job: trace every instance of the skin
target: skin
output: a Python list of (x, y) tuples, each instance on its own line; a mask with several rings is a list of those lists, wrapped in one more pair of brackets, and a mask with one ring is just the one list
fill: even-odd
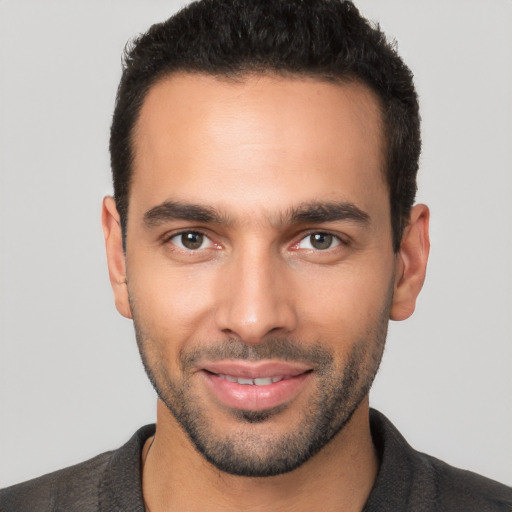
[[(411, 315), (424, 280), (429, 247), (427, 206), (414, 206), (398, 253), (393, 253), (388, 192), (383, 173), (384, 147), (378, 101), (366, 87), (357, 83), (333, 84), (310, 79), (252, 75), (237, 83), (202, 75), (176, 74), (161, 81), (148, 92), (136, 128), (134, 174), (130, 192), (126, 245), (124, 253), (119, 218), (113, 198), (104, 198), (103, 221), (110, 276), (118, 311), (127, 318), (134, 318), (146, 363), (158, 379), (189, 386), (198, 409), (207, 417), (211, 436), (238, 439), (246, 432), (259, 441), (246, 448), (252, 454), (300, 427), (323, 383), (316, 367), (302, 386), (271, 419), (257, 423), (242, 422), (229, 407), (222, 406), (205, 384), (199, 364), (185, 372), (181, 355), (235, 341), (257, 351), (285, 338), (304, 350), (316, 343), (332, 356), (335, 371), (342, 376), (355, 349), (362, 353), (356, 387), (360, 390), (378, 368), (383, 343), (374, 331), (389, 319), (402, 320)], [(192, 510), (362, 510), (379, 469), (370, 434), (368, 397), (366, 390), (343, 429), (315, 455), (291, 472), (263, 478), (232, 475), (218, 469), (199, 454), (162, 399), (157, 405), (157, 432), (143, 468), (143, 499), (153, 512), (181, 509)], [(351, 218), (317, 221), (288, 218), (288, 213), (310, 203), (350, 204), (367, 216), (365, 222)], [(156, 221), (148, 223), (148, 212), (167, 202), (201, 205), (220, 213), (220, 219), (204, 221), (156, 217)], [(193, 252), (180, 245), (180, 231), (202, 232), (208, 241)], [(332, 245), (320, 251), (311, 245), (311, 233), (334, 234)]]

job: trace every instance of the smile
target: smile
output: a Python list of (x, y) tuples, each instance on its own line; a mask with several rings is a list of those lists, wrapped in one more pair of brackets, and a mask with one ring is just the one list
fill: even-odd
[(286, 378), (282, 376), (268, 377), (261, 377), (252, 379), (250, 378), (236, 377), (231, 375), (217, 374), (217, 376), (230, 382), (237, 383), (242, 385), (246, 385), (267, 386), (285, 379)]
[(205, 385), (214, 401), (230, 408), (255, 411), (268, 409), (290, 403), (296, 399), (311, 379), (313, 373), (312, 368), (299, 363), (293, 363), (273, 361), (248, 362), (244, 361), (224, 361), (212, 363), (206, 363), (199, 372)]

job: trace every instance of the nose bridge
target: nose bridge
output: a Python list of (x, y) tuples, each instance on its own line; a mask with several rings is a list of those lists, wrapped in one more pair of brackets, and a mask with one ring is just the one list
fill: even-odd
[(216, 317), (217, 327), (224, 331), (241, 338), (244, 342), (254, 344), (262, 341), (265, 336), (272, 331), (289, 331), (294, 329), (296, 320), (291, 296), (287, 294), (286, 278), (287, 274), (284, 268), (284, 264), (277, 252), (257, 241), (252, 240), (233, 251), (233, 255), (228, 264), (222, 279), (221, 285), (223, 289), (220, 294), (223, 298), (217, 305)]

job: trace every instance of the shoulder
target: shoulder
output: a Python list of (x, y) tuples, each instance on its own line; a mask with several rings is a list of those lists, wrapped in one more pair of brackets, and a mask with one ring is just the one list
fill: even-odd
[(426, 469), (425, 472), (431, 474), (436, 488), (436, 504), (440, 510), (493, 511), (512, 511), (512, 488), (473, 472), (454, 467), (432, 456), (417, 452), (419, 460)]
[(432, 512), (436, 511), (453, 512), (487, 512), (512, 511), (512, 488), (472, 472), (456, 468), (432, 456), (419, 452), (412, 448), (389, 420), (378, 411), (372, 410), (370, 417), (373, 441), (380, 460), (379, 473), (365, 510), (404, 510), (418, 512)]
[(141, 485), (141, 451), (145, 442), (155, 431), (155, 425), (148, 425), (138, 430), (127, 443), (118, 449), (104, 453), (82, 463), (0, 490), (0, 511), (5, 512), (96, 512), (100, 510), (117, 510), (125, 512), (144, 510)]
[(0, 490), (0, 507), (1, 511), (32, 512), (38, 512), (59, 510), (82, 511), (97, 510), (97, 498), (101, 477), (110, 459), (112, 452), (106, 452), (89, 460), (73, 466)]

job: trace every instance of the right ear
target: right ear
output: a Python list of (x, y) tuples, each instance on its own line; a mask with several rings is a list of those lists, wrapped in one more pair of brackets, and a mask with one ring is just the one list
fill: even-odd
[(104, 234), (108, 266), (110, 280), (114, 295), (116, 307), (120, 314), (127, 318), (131, 319), (132, 315), (130, 306), (126, 276), (126, 265), (125, 254), (123, 248), (123, 241), (120, 217), (113, 197), (108, 196), (103, 199), (102, 214), (102, 225)]

